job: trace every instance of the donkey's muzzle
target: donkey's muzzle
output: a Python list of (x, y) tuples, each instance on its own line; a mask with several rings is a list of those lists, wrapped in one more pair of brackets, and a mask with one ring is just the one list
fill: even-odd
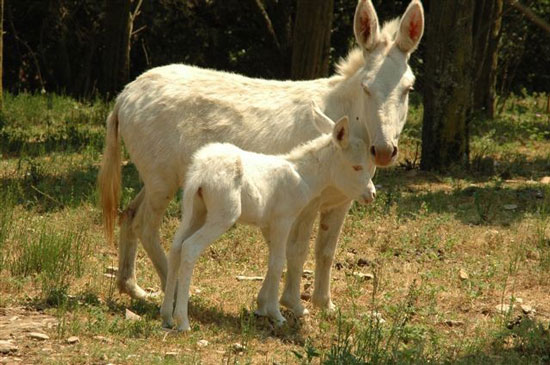
[(396, 160), (398, 152), (398, 147), (393, 145), (378, 146), (372, 145), (370, 149), (370, 153), (374, 159), (375, 163), (378, 167), (385, 167), (391, 165)]

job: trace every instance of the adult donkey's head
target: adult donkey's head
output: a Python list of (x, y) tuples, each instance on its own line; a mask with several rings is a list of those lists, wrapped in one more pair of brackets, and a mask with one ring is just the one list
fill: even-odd
[(377, 15), (371, 0), (360, 0), (356, 9), (354, 21), (354, 33), (361, 50), (356, 52), (355, 57), (359, 57), (358, 53), (362, 53), (363, 66), (359, 69), (355, 76), (359, 78), (362, 91), (360, 112), (361, 118), (365, 122), (370, 142), (369, 151), (373, 158), (376, 165), (381, 167), (390, 165), (396, 160), (398, 152), (398, 140), (406, 119), (408, 108), (408, 96), (414, 82), (414, 76), (408, 64), (409, 57), (419, 44), (424, 28), (424, 13), (420, 0), (412, 0), (402, 17), (386, 24), (380, 29)]

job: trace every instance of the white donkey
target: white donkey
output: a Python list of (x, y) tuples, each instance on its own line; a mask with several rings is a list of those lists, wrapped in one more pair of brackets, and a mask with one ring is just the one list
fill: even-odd
[[(398, 139), (406, 120), (408, 105), (408, 95), (414, 82), (414, 76), (407, 62), (422, 37), (424, 24), (423, 8), (419, 0), (412, 0), (401, 19), (388, 23), (380, 30), (377, 16), (371, 0), (359, 0), (354, 17), (354, 33), (360, 48), (353, 50), (339, 65), (337, 74), (329, 78), (300, 82), (253, 79), (234, 74), (181, 65), (171, 65), (147, 71), (126, 87), (118, 97), (114, 108), (107, 121), (106, 145), (99, 180), (106, 232), (112, 238), (119, 203), (121, 171), (120, 139), (123, 138), (130, 157), (140, 174), (144, 187), (123, 213), (120, 220), (119, 267), (117, 280), (118, 288), (134, 297), (145, 297), (146, 293), (136, 284), (135, 269), (137, 243), (140, 239), (160, 278), (164, 289), (167, 273), (167, 259), (160, 242), (159, 228), (166, 208), (183, 181), (193, 153), (206, 144), (214, 142), (227, 142), (249, 151), (271, 154), (281, 154), (320, 135), (311, 122), (310, 101), (314, 100), (329, 117), (335, 120), (349, 115), (351, 135), (364, 141), (369, 148), (369, 174), (373, 175), (377, 166), (388, 166), (396, 160)], [(300, 279), (307, 254), (313, 221), (320, 210), (320, 227), (315, 248), (315, 280), (312, 301), (315, 306), (331, 309), (330, 284), (331, 267), (339, 232), (351, 200), (336, 189), (330, 187), (302, 211), (291, 231), (287, 247), (287, 278), (280, 302), (299, 315), (304, 313), (300, 300)]]
[(212, 143), (207, 145), (194, 154), (185, 179), (182, 207), (183, 217), (172, 244), (168, 259), (168, 274), (164, 300), (161, 311), (164, 327), (171, 328), (175, 293), (176, 301), (173, 317), (180, 331), (190, 331), (188, 312), (189, 289), (193, 268), (198, 257), (202, 252), (237, 221), (259, 226), (269, 247), (268, 271), (257, 299), (258, 307), (256, 314), (270, 317), (279, 325), (286, 321), (279, 309), (278, 293), (279, 283), (285, 262), (285, 253), (288, 236), (294, 222), (303, 208), (330, 186), (335, 187), (350, 199), (355, 199), (362, 203), (370, 203), (374, 199), (375, 189), (367, 168), (367, 147), (361, 139), (349, 137), (349, 118), (344, 117), (335, 123), (314, 106), (315, 119), (319, 130), (326, 133), (306, 144), (296, 147), (286, 155), (272, 156), (245, 151), (231, 144)]

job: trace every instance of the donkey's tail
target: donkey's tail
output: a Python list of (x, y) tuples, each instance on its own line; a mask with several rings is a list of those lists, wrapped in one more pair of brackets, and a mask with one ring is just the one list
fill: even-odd
[(110, 114), (107, 119), (105, 146), (102, 162), (98, 178), (98, 182), (100, 193), (100, 199), (103, 215), (104, 231), (108, 242), (113, 245), (114, 228), (117, 216), (121, 185), (121, 152), (119, 131), (118, 110), (118, 106), (116, 103), (114, 109)]

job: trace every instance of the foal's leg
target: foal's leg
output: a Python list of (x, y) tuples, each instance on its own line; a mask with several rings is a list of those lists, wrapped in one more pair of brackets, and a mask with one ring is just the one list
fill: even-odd
[(280, 311), (278, 299), (278, 290), (280, 280), (285, 263), (285, 254), (288, 237), (294, 219), (284, 220), (280, 219), (276, 224), (272, 224), (269, 230), (269, 249), (268, 270), (257, 299), (258, 308), (256, 314), (262, 316), (269, 316), (279, 325), (283, 324), (286, 320), (282, 315)]
[(165, 328), (172, 328), (173, 324), (172, 317), (174, 300), (176, 292), (176, 287), (178, 274), (180, 263), (181, 247), (184, 240), (185, 228), (180, 224), (176, 233), (168, 255), (168, 270), (165, 291), (165, 296), (160, 310), (162, 321), (162, 326)]
[(314, 291), (312, 297), (312, 303), (318, 307), (334, 311), (335, 307), (331, 300), (330, 291), (330, 281), (332, 264), (339, 234), (346, 215), (350, 207), (351, 201), (347, 202), (328, 211), (321, 213), (318, 235), (316, 242), (315, 251), (316, 264), (315, 271)]
[(309, 246), (309, 240), (311, 236), (312, 228), (319, 206), (317, 198), (304, 209), (294, 223), (290, 233), (286, 248), (287, 268), (286, 278), (284, 290), (280, 300), (280, 303), (292, 311), (297, 317), (307, 315), (308, 311), (303, 306), (300, 299), (300, 286), (304, 263), (307, 257)]
[(178, 277), (177, 280), (177, 294), (176, 305), (174, 311), (174, 319), (176, 322), (178, 331), (190, 331), (188, 315), (189, 291), (192, 273), (196, 261), (202, 252), (220, 236), (228, 230), (236, 221), (240, 215), (240, 208), (239, 213), (232, 216), (221, 216), (218, 214), (211, 216), (209, 212), (205, 223), (201, 228), (184, 241), (181, 250), (181, 257)]
[(161, 308), (162, 326), (166, 328), (173, 328), (173, 323), (172, 318), (174, 305), (174, 301), (176, 294), (176, 286), (179, 274), (181, 253), (181, 248), (184, 241), (204, 225), (205, 221), (206, 213), (204, 205), (200, 199), (196, 198), (194, 202), (192, 212), (184, 212), (182, 213), (191, 215), (191, 220), (188, 227), (185, 227), (182, 222), (179, 226), (174, 238), (173, 243), (168, 256), (168, 272), (165, 293), (165, 297)]

